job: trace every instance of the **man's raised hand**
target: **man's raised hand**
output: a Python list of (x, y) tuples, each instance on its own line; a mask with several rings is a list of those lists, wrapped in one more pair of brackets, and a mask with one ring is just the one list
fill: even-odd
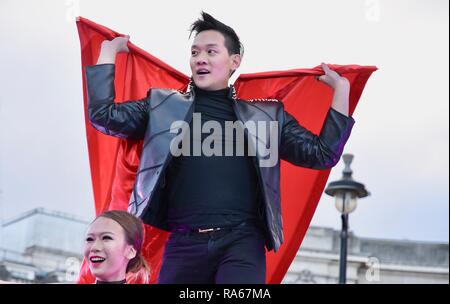
[(323, 63), (322, 62), (321, 66), (325, 74), (317, 77), (318, 80), (326, 84), (332, 88), (335, 89), (338, 87), (347, 87), (349, 86), (349, 82), (347, 78), (341, 76), (335, 71), (329, 68), (327, 64)]
[(349, 115), (349, 104), (350, 84), (347, 78), (341, 76), (335, 71), (331, 69), (324, 63), (321, 64), (323, 70), (325, 73), (324, 75), (316, 76), (318, 80), (333, 88), (334, 92), (333, 98), (332, 102), (331, 107), (337, 111), (347, 116)]
[(102, 42), (101, 47), (100, 55), (98, 59), (97, 64), (114, 64), (115, 62), (116, 54), (122, 52), (129, 52), (128, 46), (127, 45), (130, 38), (128, 35), (124, 37), (117, 37), (110, 41), (106, 40)]

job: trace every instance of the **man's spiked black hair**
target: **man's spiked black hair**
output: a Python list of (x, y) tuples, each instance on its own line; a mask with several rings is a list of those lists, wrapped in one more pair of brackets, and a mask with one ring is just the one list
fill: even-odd
[(201, 13), (202, 19), (199, 19), (192, 24), (190, 28), (190, 32), (189, 39), (194, 31), (197, 34), (203, 31), (208, 30), (215, 30), (219, 32), (224, 36), (225, 40), (225, 45), (230, 55), (237, 54), (243, 55), (243, 46), (238, 36), (234, 30), (230, 27), (219, 21), (207, 13), (202, 11)]

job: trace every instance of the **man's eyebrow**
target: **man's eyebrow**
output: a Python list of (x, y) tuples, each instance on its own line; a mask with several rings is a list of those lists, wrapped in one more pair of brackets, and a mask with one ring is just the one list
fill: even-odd
[[(217, 46), (218, 46), (218, 44), (212, 43), (210, 44), (206, 44), (206, 47)], [(199, 46), (197, 45), (192, 45), (191, 48), (199, 48)]]

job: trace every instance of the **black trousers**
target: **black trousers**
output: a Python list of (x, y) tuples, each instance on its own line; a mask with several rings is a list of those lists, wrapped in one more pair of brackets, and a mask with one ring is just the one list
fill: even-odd
[(265, 243), (261, 229), (253, 225), (241, 224), (230, 230), (224, 230), (201, 234), (197, 233), (172, 233), (166, 244), (158, 283), (163, 284), (264, 284), (266, 273)]

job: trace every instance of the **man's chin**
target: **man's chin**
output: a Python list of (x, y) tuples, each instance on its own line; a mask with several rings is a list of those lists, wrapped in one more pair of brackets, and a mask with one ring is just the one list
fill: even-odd
[(203, 90), (208, 91), (213, 91), (222, 89), (227, 87), (226, 85), (225, 87), (222, 85), (208, 83), (196, 82), (194, 81), (196, 87)]
[(209, 90), (211, 86), (211, 84), (206, 83), (199, 81), (194, 81), (195, 86), (198, 88), (205, 90)]

